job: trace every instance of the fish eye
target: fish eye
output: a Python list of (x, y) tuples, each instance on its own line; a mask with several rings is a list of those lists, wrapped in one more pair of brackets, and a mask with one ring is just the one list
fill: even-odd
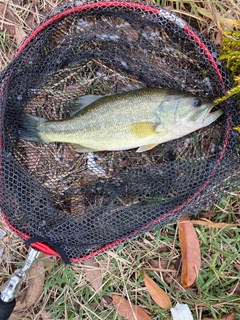
[(202, 104), (202, 103), (201, 99), (197, 98), (196, 97), (193, 101), (193, 107), (196, 107), (197, 108), (201, 106)]

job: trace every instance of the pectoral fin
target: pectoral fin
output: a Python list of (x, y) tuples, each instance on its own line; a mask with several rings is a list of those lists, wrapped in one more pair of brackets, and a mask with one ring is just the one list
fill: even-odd
[(152, 135), (156, 134), (156, 130), (155, 129), (156, 127), (154, 123), (152, 122), (138, 122), (140, 123), (135, 123), (130, 125), (130, 129), (132, 134), (139, 138), (145, 138)]
[(164, 132), (167, 130), (162, 126), (164, 125), (160, 124), (155, 127), (155, 132), (158, 133)]
[(142, 152), (153, 149), (153, 148), (157, 146), (159, 144), (150, 144), (148, 145), (142, 146), (137, 149), (136, 152)]
[(72, 148), (77, 152), (82, 153), (86, 153), (98, 151), (100, 150), (97, 150), (89, 148), (86, 147), (78, 144), (71, 144)]

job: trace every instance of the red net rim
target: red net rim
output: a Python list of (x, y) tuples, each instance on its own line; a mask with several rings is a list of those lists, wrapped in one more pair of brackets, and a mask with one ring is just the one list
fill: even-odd
[[(39, 26), (28, 35), (17, 50), (14, 56), (15, 59), (31, 42), (40, 32), (53, 23), (64, 18), (69, 15), (77, 13), (100, 8), (113, 7), (123, 8), (131, 10), (138, 10), (152, 14), (156, 14), (160, 16), (166, 14), (167, 10), (158, 7), (147, 5), (141, 3), (113, 1), (101, 1), (81, 5), (67, 9), (52, 16), (47, 20), (42, 22)], [(83, 257), (70, 259), (71, 262), (80, 262), (97, 256), (119, 245), (127, 240), (152, 227), (168, 217), (169, 217), (179, 210), (183, 209), (192, 201), (208, 186), (211, 181), (211, 178), (220, 166), (221, 162), (224, 158), (230, 138), (231, 126), (231, 114), (227, 112), (225, 122), (226, 120), (224, 140), (220, 154), (209, 176), (210, 176), (200, 188), (189, 198), (177, 207), (158, 218), (150, 222), (141, 229), (136, 231), (125, 238), (117, 240), (111, 243), (107, 244), (101, 248)], [(225, 84), (220, 70), (212, 54), (200, 37), (195, 32), (185, 21), (171, 13), (167, 18), (175, 17), (171, 20), (183, 29), (186, 34), (201, 50), (212, 66), (220, 81), (222, 86), (222, 92), (225, 93)], [(30, 246), (46, 254), (53, 255), (60, 257), (60, 255), (51, 247), (48, 244), (40, 242), (35, 242)], [(3, 219), (12, 231), (19, 235), (25, 241), (32, 237), (20, 231), (10, 223), (4, 213), (2, 212)], [(8, 77), (6, 77), (1, 90), (0, 96), (3, 96), (5, 87), (7, 83)], [(2, 141), (0, 141), (0, 147), (2, 147)]]

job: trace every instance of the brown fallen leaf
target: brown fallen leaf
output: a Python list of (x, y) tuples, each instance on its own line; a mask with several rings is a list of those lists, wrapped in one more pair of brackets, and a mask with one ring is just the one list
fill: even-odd
[(236, 263), (233, 263), (234, 268), (239, 272), (240, 272), (240, 264)]
[(16, 21), (14, 16), (11, 12), (7, 7), (7, 4), (0, 2), (0, 29), (6, 30), (9, 34), (13, 36), (15, 33), (15, 23)]
[(220, 223), (215, 223), (207, 219), (203, 218), (200, 220), (191, 220), (192, 224), (196, 225), (207, 226), (213, 228), (220, 228), (236, 226), (236, 224)]
[(43, 288), (44, 284), (45, 275), (44, 268), (44, 264), (41, 260), (37, 260), (34, 264), (30, 270), (28, 276), (29, 279), (27, 287), (23, 290), (20, 293), (17, 298), (17, 302), (14, 311), (18, 311), (29, 308), (31, 306), (36, 302), (42, 293)]
[(102, 274), (101, 269), (99, 266), (98, 262), (93, 259), (90, 259), (83, 262), (82, 265), (85, 272), (86, 277), (89, 281), (94, 290), (99, 294), (102, 292)]
[(229, 290), (228, 289), (229, 294), (230, 292), (231, 294), (236, 293), (240, 294), (240, 284), (237, 285), (233, 287)]
[[(235, 313), (231, 313), (231, 314), (224, 315), (220, 320), (235, 320), (236, 318), (236, 317)], [(214, 320), (214, 318), (205, 318), (202, 320)]]
[(201, 255), (199, 241), (195, 230), (192, 223), (189, 218), (185, 218), (178, 222), (179, 227), (178, 231), (180, 243), (182, 259), (181, 283), (184, 288), (191, 286), (195, 281), (197, 279), (197, 275), (200, 269), (201, 261)]
[(15, 26), (15, 36), (17, 45), (20, 45), (21, 41), (25, 38), (27, 34), (25, 33), (21, 27), (22, 26)]
[(36, 28), (37, 23), (35, 21), (35, 17), (33, 13), (31, 11), (25, 21), (25, 22), (32, 30), (35, 26)]
[(151, 320), (151, 319), (145, 311), (144, 311), (139, 307), (135, 305), (130, 304), (126, 299), (122, 297), (117, 295), (113, 295), (112, 297), (112, 301), (115, 307), (117, 312), (123, 317), (127, 320)]
[(217, 212), (213, 211), (203, 211), (199, 212), (200, 219), (201, 218), (212, 218), (216, 216), (217, 214)]
[(44, 310), (42, 310), (41, 313), (42, 320), (48, 320), (53, 319), (52, 316), (52, 314), (51, 313)]
[(166, 309), (170, 309), (171, 307), (171, 302), (169, 297), (165, 292), (165, 291), (160, 288), (144, 271), (144, 281), (147, 289), (151, 297), (161, 308)]
[[(166, 273), (163, 274), (163, 278), (166, 284), (171, 285), (172, 285), (173, 281), (175, 280), (173, 279), (177, 280), (178, 273), (178, 269), (176, 269), (176, 267), (175, 263), (172, 262), (169, 267), (169, 271), (170, 269), (172, 273), (171, 275), (170, 271)], [(180, 279), (179, 280), (180, 282)]]
[(219, 29), (213, 41), (216, 46), (221, 46), (222, 44), (222, 33)]
[(168, 264), (168, 260), (167, 259), (155, 260), (151, 259), (147, 262), (151, 265), (152, 268), (161, 268), (166, 269)]

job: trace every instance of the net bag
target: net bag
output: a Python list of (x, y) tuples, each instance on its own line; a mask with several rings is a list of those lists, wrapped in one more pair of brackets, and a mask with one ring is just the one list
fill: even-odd
[(138, 2), (118, 1), (98, 1), (69, 3), (58, 9), (29, 34), (19, 47), (13, 59), (1, 75), (1, 108), (0, 123), (1, 133), (0, 166), (0, 197), (2, 214), (7, 224), (31, 246), (44, 252), (61, 256), (65, 262), (81, 261), (100, 254), (134, 237), (152, 229), (174, 222), (186, 215), (192, 215), (208, 208), (222, 196), (237, 186), (240, 166), (238, 134), (231, 129), (240, 122), (234, 96), (221, 105), (225, 114), (211, 125), (182, 138), (162, 144), (147, 152), (137, 153), (135, 149), (111, 152), (77, 153), (68, 143), (35, 143), (19, 139), (18, 131), (21, 114), (25, 112), (53, 120), (68, 118), (72, 102), (87, 94), (102, 95), (118, 92), (129, 86), (167, 88), (186, 91), (212, 100), (225, 94), (232, 84), (225, 66), (217, 60), (219, 53), (211, 43), (179, 17), (163, 8)]

